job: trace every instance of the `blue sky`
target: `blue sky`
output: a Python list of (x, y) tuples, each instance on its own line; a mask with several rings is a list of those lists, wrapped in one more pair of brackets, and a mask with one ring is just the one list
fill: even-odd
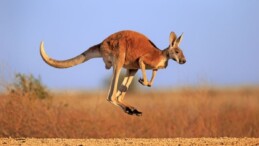
[[(186, 85), (197, 85), (204, 82), (215, 85), (222, 85), (226, 86), (233, 85), (251, 85), (259, 83), (259, 36), (259, 1), (255, 0), (243, 1), (245, 0), (219, 0), (215, 1), (197, 0), (193, 1), (181, 0), (177, 1), (173, 0), (165, 0), (153, 1), (141, 0), (121, 1), (117, 0), (107, 1), (96, 0), (92, 1), (82, 0), (73, 1), (53, 0), (36, 1), (32, 0), (1, 0), (0, 5), (0, 73), (9, 72), (31, 73), (36, 76), (40, 75), (44, 83), (51, 88), (77, 88), (88, 89), (102, 87), (104, 79), (111, 76), (113, 70), (106, 70), (101, 59), (94, 59), (72, 68), (66, 69), (59, 69), (53, 68), (44, 63), (39, 54), (39, 47), (40, 41), (44, 40), (47, 53), (52, 57), (58, 59), (67, 59), (79, 54), (89, 47), (100, 42), (112, 33), (122, 30), (129, 29), (141, 32), (150, 38), (161, 50), (168, 46), (170, 32), (173, 31), (179, 35), (184, 31), (184, 37), (180, 46), (184, 52), (188, 63), (180, 65), (171, 60), (167, 69), (158, 71), (154, 84), (155, 87), (172, 87)], [(139, 70), (137, 78), (141, 75)]]

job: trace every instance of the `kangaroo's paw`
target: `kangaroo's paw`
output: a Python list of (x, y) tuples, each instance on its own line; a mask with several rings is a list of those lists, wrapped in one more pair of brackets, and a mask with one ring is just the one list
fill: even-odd
[(152, 85), (149, 81), (147, 86), (149, 87), (153, 86)]
[(144, 87), (145, 86), (151, 87), (152, 85), (152, 83), (150, 82), (143, 82), (145, 81), (141, 78), (138, 80), (140, 84), (141, 83)]
[(145, 81), (141, 78), (138, 80), (139, 82), (140, 83), (144, 86), (148, 86), (150, 84), (147, 82), (143, 82)]
[(138, 78), (140, 79), (138, 80), (140, 84), (141, 83), (143, 86), (144, 84), (143, 85), (144, 80), (142, 78)]

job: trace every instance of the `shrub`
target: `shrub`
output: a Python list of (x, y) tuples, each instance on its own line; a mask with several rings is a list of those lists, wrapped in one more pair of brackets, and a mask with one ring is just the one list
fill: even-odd
[(31, 73), (30, 75), (22, 74), (19, 73), (15, 75), (15, 79), (14, 83), (11, 84), (8, 88), (8, 92), (12, 94), (22, 95), (23, 96), (25, 95), (31, 98), (35, 98), (42, 99), (50, 98), (51, 97), (47, 90), (47, 88), (42, 84), (40, 76), (39, 78), (35, 78)]

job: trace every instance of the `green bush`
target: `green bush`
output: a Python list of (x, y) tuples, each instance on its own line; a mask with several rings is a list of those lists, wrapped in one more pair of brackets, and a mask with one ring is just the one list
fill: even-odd
[(42, 99), (50, 98), (50, 94), (48, 92), (46, 87), (42, 84), (40, 76), (39, 78), (35, 78), (31, 73), (30, 75), (22, 74), (19, 73), (15, 75), (15, 79), (14, 83), (12, 83), (9, 89), (8, 89), (10, 93), (14, 94), (18, 94), (18, 95), (22, 94), (24, 97), (25, 95), (31, 98), (35, 98)]

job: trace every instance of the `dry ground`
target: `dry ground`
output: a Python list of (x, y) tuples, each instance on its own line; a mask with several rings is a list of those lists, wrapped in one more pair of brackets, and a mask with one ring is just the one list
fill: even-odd
[(121, 146), (121, 145), (125, 146), (129, 145), (140, 146), (164, 146), (173, 145), (179, 146), (190, 145), (194, 146), (195, 145), (229, 145), (250, 146), (258, 146), (259, 144), (259, 138), (176, 138), (158, 139), (152, 138), (154, 139), (138, 139), (134, 138), (114, 139), (58, 139), (56, 138), (50, 139), (44, 138), (46, 139), (26, 138), (1, 138), (0, 141), (0, 145), (11, 145), (32, 146), (50, 146), (48, 145), (55, 146), (109, 146)]

